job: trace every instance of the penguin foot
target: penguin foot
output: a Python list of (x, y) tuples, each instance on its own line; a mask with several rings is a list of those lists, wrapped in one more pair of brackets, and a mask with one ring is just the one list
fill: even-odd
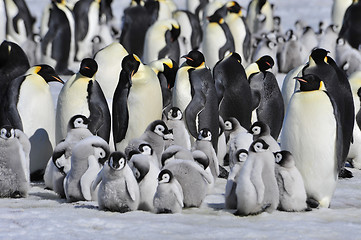
[(219, 167), (220, 173), (218, 177), (221, 178), (227, 179), (229, 174), (229, 173), (224, 167), (220, 166)]
[(342, 168), (339, 173), (338, 176), (340, 178), (352, 178), (353, 176), (352, 172), (351, 171), (346, 169), (347, 168)]
[(24, 197), (22, 193), (18, 191), (15, 191), (15, 192), (11, 194), (11, 198), (23, 198)]
[(312, 198), (308, 198), (306, 201), (307, 204), (309, 208), (318, 208), (319, 206), (319, 202), (316, 200)]
[(172, 214), (173, 212), (169, 209), (164, 209), (166, 208), (162, 209), (158, 209), (157, 211), (157, 214)]

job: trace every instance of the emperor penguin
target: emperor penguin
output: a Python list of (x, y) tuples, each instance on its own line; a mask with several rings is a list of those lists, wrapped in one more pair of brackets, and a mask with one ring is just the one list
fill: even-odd
[(162, 21), (163, 20), (172, 18), (172, 12), (176, 10), (176, 6), (173, 0), (148, 0), (150, 1), (145, 1), (145, 7), (151, 15), (152, 17), (153, 24), (158, 21)]
[(54, 67), (58, 74), (69, 75), (74, 73), (68, 68), (74, 63), (75, 49), (75, 26), (73, 13), (67, 6), (65, 0), (52, 0), (51, 5), (44, 10), (41, 28), (41, 61)]
[(270, 69), (275, 65), (274, 61), (272, 57), (268, 55), (264, 55), (253, 63), (252, 63), (245, 68), (247, 78), (248, 80), (250, 76), (255, 73), (262, 72), (266, 71)]
[(349, 76), (353, 73), (361, 70), (361, 54), (358, 50), (351, 47), (348, 42), (341, 38), (337, 38), (336, 52), (336, 56), (335, 60), (338, 66), (344, 71), (345, 71), (347, 76)]
[(332, 5), (331, 16), (332, 23), (337, 26), (338, 26), (339, 29), (341, 29), (343, 22), (345, 13), (347, 9), (353, 2), (353, 0), (334, 0)]
[(0, 130), (0, 198), (18, 198), (27, 197), (30, 186), (29, 157), (30, 149), (30, 143), (27, 137), (23, 132), (18, 129), (15, 129), (9, 126), (3, 126)]
[(270, 127), (271, 131), (271, 136), (277, 140), (281, 130), (284, 116), (284, 104), (281, 91), (279, 87), (278, 83), (273, 73), (268, 71), (261, 71), (250, 76), (249, 79), (252, 96), (252, 122), (261, 121), (265, 123)]
[(224, 58), (228, 54), (235, 51), (234, 39), (230, 29), (224, 19), (223, 8), (216, 11), (213, 15), (208, 17), (208, 21), (203, 28), (203, 33), (204, 33), (201, 46), (204, 56), (208, 66), (212, 69), (220, 59)]
[(89, 120), (88, 129), (95, 135), (102, 137), (105, 141), (109, 142), (111, 126), (111, 120), (109, 108), (103, 92), (99, 84), (95, 79), (94, 76), (98, 68), (96, 61), (90, 58), (86, 58), (81, 61), (79, 72), (73, 75), (64, 85), (59, 94), (57, 103), (56, 114), (56, 138), (57, 142), (65, 138), (67, 131), (68, 121), (75, 115), (80, 114), (86, 116)]
[(279, 202), (279, 192), (277, 182), (275, 175), (275, 162), (273, 154), (269, 149), (267, 143), (262, 139), (258, 139), (252, 143), (249, 149), (248, 157), (241, 170), (237, 179), (236, 195), (237, 197), (237, 210), (236, 215), (244, 216), (258, 214), (265, 211), (270, 213), (276, 209), (277, 209)]
[[(7, 89), (1, 105), (1, 125), (10, 125), (17, 129), (21, 130), (28, 136), (31, 143), (30, 160), (30, 171), (33, 180), (42, 178), (47, 163), (52, 154), (55, 145), (55, 119), (53, 98), (50, 89), (49, 82), (54, 81), (64, 84), (55, 72), (53, 68), (47, 65), (36, 65), (28, 70), (25, 74), (15, 79), (10, 82)], [(34, 115), (34, 109), (38, 112)]]
[(286, 113), (287, 107), (289, 102), (291, 97), (292, 97), (293, 93), (299, 89), (299, 82), (293, 77), (297, 77), (301, 76), (302, 72), (302, 70), (305, 66), (305, 64), (303, 64), (301, 65), (296, 67), (287, 73), (283, 80), (282, 85), (281, 91), (284, 103), (285, 115), (288, 113)]
[(328, 53), (334, 60), (336, 57), (336, 50), (337, 40), (340, 35), (338, 34), (338, 30), (336, 26), (331, 24), (331, 25), (328, 26), (322, 33), (319, 40), (319, 45), (318, 43), (317, 48), (321, 48), (326, 49), (330, 52)]
[[(294, 93), (288, 106), (287, 115), (284, 121), (281, 142), (282, 149), (292, 152), (297, 167), (303, 177), (309, 205), (312, 207), (329, 207), (336, 187), (338, 176), (338, 161), (336, 147), (337, 149), (337, 117), (340, 113), (331, 96), (325, 90), (323, 81), (316, 75), (312, 74), (308, 74), (296, 78), (300, 83), (300, 91)], [(312, 119), (312, 124), (308, 121), (304, 119)], [(316, 174), (313, 169), (318, 169)]]
[(236, 209), (237, 207), (237, 198), (235, 190), (236, 190), (237, 184), (237, 180), (242, 167), (247, 159), (248, 155), (248, 151), (245, 149), (238, 149), (235, 155), (236, 157), (236, 161), (234, 165), (231, 169), (229, 174), (225, 188), (225, 207), (228, 209)]
[(127, 163), (125, 154), (121, 152), (114, 152), (110, 155), (109, 159), (101, 171), (98, 175), (92, 186), (92, 188), (94, 191), (100, 182), (98, 193), (98, 204), (100, 209), (103, 210), (114, 211), (123, 213), (125, 212), (137, 210), (138, 208), (140, 196), (139, 187), (131, 169)]
[(199, 20), (201, 20), (203, 16), (203, 12), (205, 9), (205, 8), (210, 1), (208, 0), (187, 0), (186, 3), (186, 9), (191, 12), (195, 14), (195, 16), (197, 16)]
[(167, 119), (166, 124), (170, 130), (171, 128), (172, 130), (173, 136), (173, 140), (172, 144), (176, 145), (181, 146), (189, 150), (191, 149), (191, 145), (190, 136), (185, 124), (183, 116), (183, 114), (180, 109), (176, 107), (172, 107), (168, 112), (167, 115)]
[(243, 127), (248, 129), (251, 124), (252, 104), (252, 100), (251, 89), (244, 69), (242, 65), (242, 57), (237, 53), (230, 53), (230, 54), (218, 62), (213, 69), (213, 76), (217, 93), (219, 105), (219, 113), (222, 118), (226, 119), (232, 117), (236, 118)]
[(291, 153), (287, 151), (279, 151), (281, 152), (274, 153), (276, 162), (275, 172), (278, 185), (279, 189), (280, 198), (279, 209), (281, 210), (290, 212), (295, 211), (303, 211), (307, 209), (306, 198), (307, 198), (303, 179), (299, 171), (295, 165), (294, 159)]
[(93, 44), (92, 40), (99, 34), (100, 30), (100, 4), (101, 0), (80, 0), (75, 4), (73, 9), (75, 26), (75, 47), (76, 45), (75, 54), (75, 60), (80, 61), (85, 58), (92, 57), (93, 54), (92, 49)]
[[(274, 59), (278, 59), (277, 57), (279, 50), (278, 42), (276, 38), (273, 39), (273, 36), (268, 36), (266, 34), (266, 37), (264, 37), (258, 42), (256, 46), (252, 52), (251, 59), (251, 61), (256, 61), (264, 56), (269, 56)], [(277, 74), (279, 69), (278, 68), (278, 64), (274, 64), (272, 67), (271, 71), (275, 74)], [(282, 46), (286, 43), (282, 42), (281, 44)], [(270, 35), (273, 35), (273, 33), (270, 33)]]
[(343, 38), (348, 41), (349, 44), (354, 48), (358, 49), (361, 42), (361, 32), (359, 28), (358, 27), (361, 21), (360, 15), (361, 7), (361, 2), (357, 0), (353, 0), (352, 4), (348, 7), (344, 15), (342, 26), (338, 36)]
[(156, 190), (153, 201), (154, 208), (154, 212), (159, 214), (164, 213), (181, 213), (183, 206), (184, 208), (183, 199), (183, 192), (181, 186), (178, 181), (168, 169), (164, 169), (159, 173), (158, 178), (159, 183)]
[(162, 100), (161, 89), (158, 77), (150, 67), (143, 64), (137, 56), (133, 54), (130, 54), (122, 60), (122, 70), (119, 77), (119, 81), (113, 97), (113, 109), (112, 113), (113, 123), (113, 133), (115, 148), (119, 151), (123, 151), (131, 139), (140, 137), (151, 122), (162, 119), (162, 111), (163, 105)]
[(269, 32), (273, 30), (274, 26), (273, 17), (273, 8), (269, 1), (267, 0), (252, 0), (249, 4), (247, 9), (247, 13), (246, 22), (252, 34), (257, 34), (265, 32)]
[(107, 159), (109, 155), (110, 151), (109, 146), (106, 141), (101, 138), (97, 136), (92, 136), (84, 139), (80, 141), (76, 144), (72, 150), (71, 163), (71, 168), (64, 180), (64, 189), (66, 198), (69, 202), (89, 200), (96, 200), (96, 193), (92, 187), (92, 183), (96, 180), (97, 174), (101, 171), (101, 167)]
[(262, 139), (269, 145), (269, 148), (271, 152), (277, 152), (281, 150), (279, 145), (276, 139), (271, 136), (271, 131), (269, 126), (265, 123), (261, 121), (257, 121), (250, 127), (249, 132), (250, 133), (253, 135), (253, 140)]
[[(181, 30), (178, 22), (174, 19), (166, 19), (157, 21), (147, 30), (145, 37), (143, 59), (143, 63), (149, 63), (155, 60), (163, 58), (170, 58), (179, 63), (180, 51), (178, 40), (179, 35)], [(155, 45), (154, 43), (158, 43)]]

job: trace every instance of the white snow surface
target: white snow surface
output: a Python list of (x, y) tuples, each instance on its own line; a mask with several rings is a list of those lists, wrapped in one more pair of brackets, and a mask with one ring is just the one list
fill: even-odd
[[(275, 211), (271, 214), (265, 213), (256, 216), (238, 217), (233, 215), (233, 211), (224, 209), (224, 194), (226, 180), (218, 179), (212, 192), (208, 195), (200, 208), (184, 209), (181, 214), (156, 214), (140, 211), (129, 212), (123, 214), (115, 212), (107, 212), (99, 210), (96, 202), (85, 202), (67, 203), (65, 199), (60, 199), (53, 191), (45, 190), (43, 183), (32, 183), (28, 198), (21, 199), (0, 199), (0, 239), (50, 239), (162, 239), (361, 239), (361, 171), (350, 169), (355, 176), (351, 179), (343, 179), (339, 180), (330, 208), (294, 213)], [(276, 7), (276, 14), (282, 17), (283, 30), (290, 28), (297, 19), (302, 19), (308, 24), (317, 29), (319, 20), (330, 21), (331, 6), (332, 0), (270, 0)], [(50, 1), (42, 0), (26, 0), (32, 13), (39, 18), (43, 8)], [(129, 0), (114, 0), (113, 6), (116, 17), (120, 19), (122, 8), (128, 4)], [(61, 84), (51, 84), (52, 91), (55, 101), (61, 88)], [(246, 8), (249, 0), (241, 0), (237, 2)], [(174, 0), (181, 7), (185, 6), (185, 0)]]

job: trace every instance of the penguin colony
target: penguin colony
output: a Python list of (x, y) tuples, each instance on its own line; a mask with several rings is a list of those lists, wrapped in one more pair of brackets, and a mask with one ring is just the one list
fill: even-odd
[[(0, 21), (0, 85), (0, 197), (27, 197), (31, 181), (44, 180), (45, 186), (69, 202), (80, 201), (97, 201), (101, 210), (121, 212), (140, 210), (158, 213), (181, 213), (183, 208), (199, 207), (218, 179), (225, 178), (225, 208), (234, 210), (235, 215), (246, 216), (275, 211), (304, 211), (322, 207), (330, 207), (338, 177), (352, 177), (352, 173), (344, 167), (347, 161), (353, 168), (361, 169), (361, 76), (360, 31), (361, 1), (335, 1), (332, 10), (332, 25), (315, 30), (301, 21), (296, 22), (293, 29), (282, 31), (279, 17), (273, 14), (273, 5), (267, 0), (250, 0), (247, 9), (236, 1), (187, 1), (187, 9), (178, 9), (174, 0), (132, 0), (124, 12), (120, 29), (114, 21), (111, 1), (91, 0), (68, 1), (62, 0), (51, 0), (43, 11), (39, 32), (34, 30), (35, 19), (31, 14), (24, 0), (0, 0), (0, 10), (6, 18)], [(49, 84), (51, 80), (63, 85), (58, 97), (55, 112)], [(279, 73), (286, 73), (281, 89), (274, 75)], [(70, 79), (64, 82), (58, 75)]]

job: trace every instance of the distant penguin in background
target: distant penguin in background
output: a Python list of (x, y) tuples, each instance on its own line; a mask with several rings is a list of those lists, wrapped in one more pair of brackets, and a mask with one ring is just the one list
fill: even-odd
[(159, 173), (158, 178), (159, 183), (153, 200), (154, 209), (155, 213), (180, 213), (184, 207), (183, 200), (183, 193), (182, 188), (177, 179), (173, 176), (172, 172), (167, 169), (164, 169)]
[(176, 145), (181, 146), (189, 150), (191, 149), (191, 143), (189, 133), (187, 129), (184, 121), (183, 114), (180, 109), (176, 107), (172, 107), (168, 112), (167, 115), (167, 119), (166, 124), (170, 130), (171, 129), (172, 129), (173, 135), (173, 144)]
[(209, 68), (213, 69), (213, 68), (218, 61), (224, 57), (229, 53), (235, 51), (234, 39), (230, 30), (228, 26), (223, 17), (225, 9), (220, 7), (212, 16), (207, 17), (208, 21), (203, 28), (203, 33), (204, 33), (202, 42), (201, 47), (207, 64)]
[(195, 14), (198, 18), (200, 21), (203, 17), (203, 12), (205, 8), (209, 2), (209, 0), (187, 0), (186, 2), (186, 6), (187, 10)]
[(74, 74), (69, 68), (72, 64), (74, 60), (75, 50), (75, 40), (74, 29), (75, 27), (73, 13), (66, 5), (65, 0), (52, 0), (51, 6), (48, 7), (43, 15), (47, 19), (42, 20), (41, 31), (43, 33), (41, 43), (41, 60), (47, 64), (53, 66), (58, 74), (69, 75)]
[(231, 53), (216, 64), (213, 70), (213, 76), (217, 93), (219, 105), (219, 113), (222, 118), (226, 119), (232, 117), (236, 118), (244, 128), (248, 129), (251, 124), (252, 100), (251, 89), (244, 69), (242, 65), (242, 59), (238, 53)]
[(337, 25), (339, 30), (341, 29), (343, 22), (345, 13), (347, 9), (353, 2), (353, 0), (333, 0), (332, 8), (331, 12), (331, 16), (332, 24)]
[(80, 0), (75, 4), (73, 9), (75, 24), (75, 47), (76, 45), (75, 54), (75, 60), (80, 61), (85, 58), (93, 56), (92, 48), (92, 44), (93, 46), (92, 40), (99, 34), (100, 30), (100, 4), (101, 0)]
[(339, 33), (339, 37), (341, 37), (347, 40), (350, 45), (354, 48), (358, 49), (361, 42), (361, 32), (358, 26), (360, 25), (361, 21), (360, 13), (361, 11), (361, 2), (357, 0), (354, 0), (352, 4), (348, 7), (344, 15), (342, 27)]
[[(179, 35), (181, 30), (177, 21), (173, 19), (167, 19), (163, 20), (160, 20), (156, 22), (148, 29), (145, 37), (143, 59), (143, 63), (149, 63), (155, 60), (163, 58), (168, 58), (172, 59), (177, 63), (179, 62), (180, 52), (178, 40)], [(158, 43), (155, 45), (154, 43)]]
[(32, 180), (42, 179), (46, 165), (53, 152), (55, 145), (55, 120), (53, 99), (48, 82), (54, 81), (64, 83), (55, 72), (53, 68), (47, 65), (36, 65), (28, 70), (25, 74), (11, 81), (6, 91), (1, 104), (1, 125), (10, 125), (17, 129), (22, 130), (29, 138), (31, 144), (30, 159), (30, 172), (32, 176)]
[(336, 26), (334, 25), (329, 25), (323, 32), (321, 36), (320, 37), (319, 43), (317, 47), (320, 48), (327, 49), (329, 52), (329, 56), (331, 56), (334, 60), (336, 57), (336, 44), (338, 37), (338, 30)]
[(79, 114), (86, 116), (89, 120), (89, 130), (95, 135), (102, 137), (105, 141), (109, 142), (111, 126), (111, 120), (109, 108), (103, 92), (99, 84), (95, 79), (94, 76), (98, 68), (96, 61), (90, 58), (86, 58), (81, 61), (79, 72), (73, 75), (64, 85), (59, 94), (58, 98), (56, 114), (56, 138), (57, 142), (65, 138), (67, 131), (68, 122), (72, 116)]
[(349, 76), (353, 73), (361, 70), (361, 53), (360, 51), (356, 49), (351, 47), (348, 42), (341, 38), (337, 38), (336, 53), (336, 58), (335, 60), (338, 66)]
[[(258, 44), (256, 48), (253, 52), (251, 59), (253, 61), (257, 61), (261, 59), (262, 59), (263, 56), (269, 56), (273, 59), (277, 59), (278, 47), (276, 39), (263, 38)], [(272, 67), (271, 71), (275, 74), (277, 74), (279, 69), (277, 64), (274, 64)]]
[(273, 10), (271, 5), (269, 1), (267, 0), (252, 0), (249, 4), (247, 9), (247, 13), (246, 22), (252, 34), (259, 34), (265, 32), (269, 32), (273, 30)]
[(123, 151), (131, 139), (140, 137), (151, 122), (162, 119), (162, 110), (163, 106), (160, 83), (158, 78), (154, 71), (148, 66), (144, 65), (136, 55), (130, 54), (123, 59), (122, 64), (122, 70), (119, 77), (119, 81), (113, 97), (113, 134), (115, 146), (118, 151)]
[(9, 126), (3, 126), (0, 130), (0, 198), (18, 198), (27, 197), (30, 187), (29, 164), (30, 143), (27, 137), (23, 132), (18, 129), (15, 129)]
[(174, 0), (148, 0), (146, 1), (145, 2), (145, 7), (151, 15), (152, 17), (152, 23), (163, 20), (172, 18), (172, 12), (176, 10), (176, 6), (173, 1)]

